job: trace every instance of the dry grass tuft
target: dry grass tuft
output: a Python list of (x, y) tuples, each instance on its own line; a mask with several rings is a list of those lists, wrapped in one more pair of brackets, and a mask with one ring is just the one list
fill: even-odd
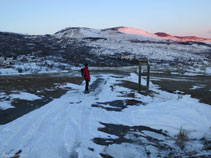
[(181, 127), (179, 132), (177, 136), (176, 134), (176, 144), (183, 150), (187, 141), (189, 141), (189, 139), (185, 130), (183, 129), (181, 128), (183, 127)]

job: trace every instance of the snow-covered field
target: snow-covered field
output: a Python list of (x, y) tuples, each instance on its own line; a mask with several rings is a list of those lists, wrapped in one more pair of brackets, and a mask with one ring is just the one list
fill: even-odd
[[(11, 122), (4, 125), (0, 125), (0, 157), (12, 157), (14, 156), (36, 158), (44, 158), (49, 157), (54, 158), (64, 158), (68, 157), (75, 158), (104, 157), (109, 155), (116, 158), (141, 157), (168, 157), (203, 156), (207, 157), (211, 156), (211, 151), (207, 149), (206, 142), (211, 142), (211, 106), (206, 104), (201, 103), (196, 99), (192, 98), (188, 95), (174, 94), (159, 90), (157, 86), (150, 83), (150, 95), (139, 94), (134, 90), (121, 85), (124, 81), (137, 82), (138, 77), (134, 72), (129, 75), (104, 73), (93, 73), (90, 85), (91, 92), (88, 94), (84, 94), (84, 81), (81, 85), (70, 83), (61, 86), (61, 88), (71, 88), (68, 92), (59, 98), (53, 100), (47, 104)], [(182, 129), (189, 139), (185, 141), (184, 149), (180, 147), (177, 142), (179, 133)], [(36, 95), (24, 93), (24, 99), (40, 99)], [(20, 92), (20, 96), (12, 95), (12, 97), (23, 97)], [(144, 79), (141, 83), (145, 83)]]
[[(181, 43), (177, 41), (169, 41), (141, 30), (122, 27), (100, 30), (85, 28), (68, 28), (60, 31), (51, 36), (64, 52), (74, 51), (68, 63), (64, 58), (55, 56), (49, 57), (43, 57), (33, 56), (32, 52), (27, 55), (21, 55), (11, 60), (1, 59), (6, 63), (1, 63), (0, 74), (1, 87), (0, 96), (0, 139), (0, 158), (8, 157), (53, 158), (102, 158), (132, 158), (141, 157), (145, 158), (168, 157), (211, 157), (211, 109), (209, 96), (211, 88), (209, 78), (211, 74), (210, 55), (210, 43)], [(128, 61), (146, 58), (150, 60), (152, 76), (149, 93), (137, 93), (138, 66), (123, 67), (117, 64), (120, 67), (90, 67), (91, 73), (90, 94), (84, 94), (84, 82), (80, 83), (80, 62), (85, 60), (95, 64), (101, 59), (106, 62), (117, 62), (123, 59), (122, 63)], [(79, 44), (73, 49), (62, 49), (71, 46)], [(61, 50), (56, 44), (54, 48), (49, 50)], [(197, 79), (207, 80), (199, 83)], [(159, 86), (152, 83), (158, 83), (162, 79)], [(143, 78), (142, 83), (147, 83)], [(178, 82), (181, 78), (184, 82)], [(59, 77), (55, 78), (56, 72)], [(187, 90), (182, 86), (187, 86)], [(76, 57), (74, 53), (78, 53)]]

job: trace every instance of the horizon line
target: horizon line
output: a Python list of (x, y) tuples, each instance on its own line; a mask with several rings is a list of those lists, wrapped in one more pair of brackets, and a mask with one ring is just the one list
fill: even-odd
[(159, 33), (163, 33), (167, 34), (171, 36), (178, 37), (195, 37), (207, 39), (211, 39), (211, 37), (204, 37), (196, 35), (177, 35), (162, 31), (157, 31), (153, 33), (151, 32), (149, 32), (145, 30), (138, 28), (127, 26), (123, 26), (123, 25), (121, 26), (117, 26), (102, 28), (96, 28), (84, 26), (69, 26), (62, 28), (64, 29), (58, 29), (60, 30), (53, 32), (55, 33), (34, 33), (36, 34), (32, 33), (17, 32), (11, 31), (3, 31), (5, 30), (1, 31), (0, 29), (0, 32), (11, 33), (17, 34), (28, 35), (36, 36), (37, 34), (38, 36), (41, 35), (39, 36), (46, 35), (52, 35), (62, 30), (64, 30), (70, 28), (86, 28), (91, 29), (102, 30), (106, 29), (119, 28), (129, 28), (145, 31), (145, 32), (154, 34)]

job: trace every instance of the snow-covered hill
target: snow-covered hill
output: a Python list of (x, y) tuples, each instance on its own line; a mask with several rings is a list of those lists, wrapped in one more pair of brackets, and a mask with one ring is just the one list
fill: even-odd
[(112, 28), (100, 30), (87, 28), (67, 28), (58, 32), (54, 34), (55, 37), (62, 39), (75, 38), (83, 40), (87, 46), (94, 48), (91, 52), (94, 54), (103, 55), (110, 55), (118, 57), (135, 58), (146, 58), (150, 60), (181, 61), (198, 61), (207, 60), (200, 54), (211, 51), (211, 45), (206, 43), (201, 42), (178, 42), (181, 41), (187, 41), (184, 39), (179, 40), (179, 38), (166, 34), (155, 34), (149, 33), (145, 31), (137, 29), (125, 27), (115, 27), (117, 28)]
[(153, 40), (151, 41), (158, 40), (162, 40), (162, 38), (161, 38), (156, 35), (143, 31), (143, 30), (125, 27), (120, 27), (104, 29), (96, 29), (81, 27), (69, 27), (55, 33), (54, 36), (58, 38), (88, 38), (111, 39), (124, 39), (126, 40), (130, 39), (149, 40)]
[(117, 38), (117, 36), (122, 37), (122, 33), (123, 34), (127, 35), (127, 38), (131, 38), (130, 34), (131, 35), (135, 36), (139, 39), (144, 38), (142, 39), (148, 38), (152, 40), (153, 39), (158, 39), (162, 40), (162, 39), (166, 40), (170, 40), (184, 42), (192, 41), (199, 42), (211, 42), (211, 39), (206, 38), (202, 38), (193, 36), (173, 36), (169, 34), (162, 32), (154, 33), (150, 33), (140, 29), (133, 28), (127, 27), (122, 27), (124, 26), (120, 27), (117, 27), (105, 29), (97, 29), (82, 27), (69, 27), (59, 31), (54, 34), (57, 38), (65, 37), (66, 38), (85, 38), (89, 37), (104, 38), (109, 38), (109, 36), (115, 35)]
[[(96, 29), (80, 27), (70, 27), (57, 32), (52, 35), (44, 35), (40, 36), (26, 35), (11, 33), (0, 32), (0, 55), (3, 57), (12, 57), (16, 58), (19, 56), (25, 55), (34, 56), (34, 58), (42, 58), (48, 56), (53, 56), (54, 59), (62, 59), (58, 62), (64, 62), (73, 65), (78, 65), (87, 62), (94, 66), (126, 66), (137, 65), (138, 61), (143, 58), (147, 58), (150, 62), (161, 63), (171, 63), (176, 64), (180, 63), (185, 64), (193, 64), (197, 62), (208, 63), (211, 58), (211, 44), (208, 42), (192, 42), (194, 41), (185, 42), (179, 41), (170, 35), (161, 33), (157, 35), (139, 29), (124, 27), (119, 27), (104, 29)], [(170, 38), (174, 39), (176, 40), (170, 40)]]
[(62, 37), (65, 38), (63, 37), (68, 38), (79, 38), (94, 37), (101, 37), (100, 32), (100, 30), (88, 28), (83, 27), (83, 28), (76, 27), (72, 27), (70, 28), (66, 28), (62, 30), (57, 32), (53, 35), (55, 35), (55, 37), (60, 38)]

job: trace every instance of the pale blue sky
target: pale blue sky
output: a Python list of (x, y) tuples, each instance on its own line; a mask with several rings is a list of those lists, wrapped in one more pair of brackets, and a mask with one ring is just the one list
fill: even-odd
[(164, 32), (176, 35), (194, 35), (204, 37), (211, 37), (211, 0), (0, 0), (0, 31), (3, 31), (32, 34), (51, 34), (66, 27), (78, 27), (105, 28), (121, 26), (125, 26), (137, 28), (153, 33), (158, 32)]

